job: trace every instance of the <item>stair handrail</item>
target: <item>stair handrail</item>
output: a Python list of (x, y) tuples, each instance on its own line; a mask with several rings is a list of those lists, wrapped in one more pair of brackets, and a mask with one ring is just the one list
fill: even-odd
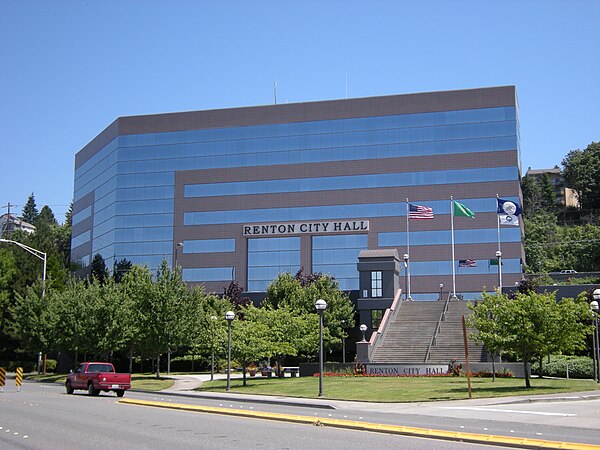
[(429, 344), (426, 355), (424, 360), (425, 364), (430, 358), (431, 348), (437, 344), (437, 337), (440, 331), (441, 324), (446, 318), (446, 314), (449, 306), (449, 302), (451, 297), (450, 293), (449, 293), (444, 305), (443, 309), (438, 320), (435, 331)]
[(380, 324), (376, 332), (373, 332), (369, 341), (368, 356), (369, 361), (371, 361), (374, 354), (381, 344), (384, 336), (390, 323), (394, 321), (397, 316), (400, 306), (402, 302), (401, 297), (402, 290), (398, 289), (391, 306), (387, 308)]

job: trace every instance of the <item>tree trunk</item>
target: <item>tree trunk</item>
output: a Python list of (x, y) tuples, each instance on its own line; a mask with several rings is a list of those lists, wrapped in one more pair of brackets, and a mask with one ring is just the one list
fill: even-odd
[(130, 347), (129, 350), (129, 373), (132, 373), (133, 371), (133, 362), (132, 347)]
[(492, 355), (492, 381), (494, 382), (496, 381), (496, 377), (495, 362), (496, 355), (495, 351)]
[(528, 357), (523, 357), (524, 371), (525, 378), (525, 382), (526, 388), (531, 388), (530, 379), (528, 369)]
[(156, 359), (156, 377), (157, 379), (160, 378), (160, 355), (158, 355)]
[(543, 356), (541, 353), (539, 356), (539, 370), (538, 375), (540, 379), (543, 378), (543, 372), (542, 368), (543, 364)]
[(244, 364), (242, 365), (243, 377), (243, 386), (245, 386), (247, 385), (246, 376), (246, 364)]

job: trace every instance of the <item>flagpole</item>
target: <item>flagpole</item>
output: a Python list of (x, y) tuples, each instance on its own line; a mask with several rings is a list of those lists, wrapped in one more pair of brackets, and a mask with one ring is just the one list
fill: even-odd
[(496, 210), (497, 216), (497, 235), (498, 247), (498, 251), (501, 251), (501, 247), (500, 230), (500, 216), (498, 213), (498, 204), (499, 196), (498, 194), (496, 195), (497, 201), (496, 206), (497, 212)]
[(409, 228), (409, 200), (407, 197), (406, 202), (406, 220), (407, 240), (407, 254), (411, 255), (410, 254), (410, 247)]
[(450, 199), (451, 201), (450, 207), (451, 211), (451, 236), (452, 258), (452, 275), (453, 289), (453, 293), (452, 297), (456, 299), (456, 288), (455, 265), (455, 259), (454, 236), (454, 227), (453, 223), (454, 217), (454, 203), (452, 195)]
[[(406, 202), (406, 218), (407, 240), (407, 254), (410, 260), (410, 247), (409, 224), (409, 200), (407, 197)], [(409, 266), (408, 263), (405, 269), (407, 272), (406, 300), (411, 300), (411, 294), (410, 296), (411, 291), (410, 286), (411, 283)]]

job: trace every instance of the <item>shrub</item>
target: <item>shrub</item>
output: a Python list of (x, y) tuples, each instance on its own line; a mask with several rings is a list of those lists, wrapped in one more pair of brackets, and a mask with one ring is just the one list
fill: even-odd
[[(491, 378), (493, 375), (492, 371), (481, 371), (477, 372), (471, 373), (471, 376), (474, 377), (487, 378)], [(499, 378), (514, 378), (514, 374), (507, 370), (505, 370), (501, 372), (496, 372), (496, 377)]]
[(53, 359), (46, 359), (46, 372), (50, 372), (52, 373), (56, 372), (57, 365), (57, 361)]
[[(593, 378), (594, 371), (592, 358), (575, 356), (553, 355), (548, 363), (545, 357), (542, 366), (542, 376), (566, 378), (567, 376), (567, 365), (568, 363), (569, 378), (579, 378), (583, 379), (588, 378)], [(536, 361), (532, 366), (532, 373), (539, 373), (539, 361)]]

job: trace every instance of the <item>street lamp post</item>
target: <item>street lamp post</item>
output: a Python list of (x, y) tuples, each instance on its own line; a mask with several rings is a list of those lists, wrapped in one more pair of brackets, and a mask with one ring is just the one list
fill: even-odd
[(235, 312), (229, 311), (225, 313), (225, 318), (228, 323), (228, 329), (227, 362), (227, 382), (226, 391), (230, 391), (231, 386), (230, 385), (231, 358), (231, 323), (235, 316)]
[(209, 380), (213, 381), (214, 379), (214, 324), (217, 319), (217, 317), (215, 316), (211, 316), (211, 379)]
[(593, 293), (594, 302), (593, 300), (590, 305), (592, 310), (594, 314), (594, 338), (595, 344), (594, 355), (595, 367), (596, 381), (600, 384), (600, 352), (599, 319), (599, 311), (600, 293), (600, 289), (595, 289)]
[(324, 366), (323, 337), (323, 314), (327, 306), (327, 302), (322, 299), (318, 299), (315, 303), (316, 310), (319, 315), (319, 397), (323, 397), (323, 375)]
[(412, 300), (411, 296), (410, 275), (409, 258), (409, 254), (407, 253), (403, 255), (404, 264), (405, 268), (405, 287), (406, 289), (405, 300)]
[(40, 251), (16, 241), (4, 239), (0, 239), (0, 243), (9, 243), (14, 244), (20, 247), (38, 258), (43, 261), (42, 284), (42, 297), (46, 296), (45, 295), (46, 267), (47, 267), (47, 257), (46, 253)]
[[(45, 296), (46, 268), (47, 270), (47, 254), (43, 252), (16, 241), (5, 239), (0, 239), (0, 243), (7, 243), (14, 244), (20, 247), (36, 257), (43, 261), (42, 280), (42, 298), (46, 297)], [(44, 352), (43, 359), (43, 367), (42, 371), (45, 375), (46, 371), (46, 355)]]
[[(177, 243), (175, 247), (174, 260), (173, 268), (176, 274), (178, 271), (178, 250), (179, 248), (183, 248), (183, 243), (179, 242), (180, 243)], [(167, 355), (167, 372), (168, 376), (170, 374), (171, 360), (171, 353), (170, 348), (168, 348)]]
[(442, 301), (443, 291), (444, 284), (442, 283), (439, 284), (440, 293), (439, 300)]
[(498, 250), (497, 252), (496, 250), (496, 256), (498, 264), (498, 290), (501, 295), (502, 291), (502, 252)]
[(362, 341), (360, 342), (366, 342), (366, 338), (365, 335), (367, 328), (368, 327), (364, 324), (361, 324), (359, 328), (362, 334)]
[(346, 321), (344, 320), (341, 321), (342, 331), (342, 363), (345, 364), (346, 362), (346, 353), (345, 346), (346, 332), (345, 334), (346, 326)]
[(179, 248), (183, 248), (184, 244), (181, 242), (180, 242), (175, 245), (174, 260), (174, 268), (176, 269), (178, 266), (178, 252)]

